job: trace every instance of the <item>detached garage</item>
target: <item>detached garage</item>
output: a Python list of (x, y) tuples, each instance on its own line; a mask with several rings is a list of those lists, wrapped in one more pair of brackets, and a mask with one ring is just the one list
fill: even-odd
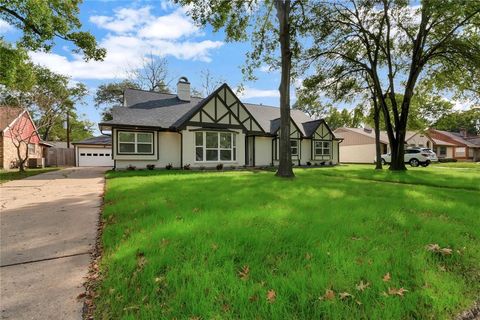
[(82, 141), (73, 143), (75, 147), (76, 166), (82, 167), (85, 166), (98, 166), (113, 167), (114, 163), (112, 157), (112, 153), (111, 136), (102, 135), (104, 136), (89, 138)]

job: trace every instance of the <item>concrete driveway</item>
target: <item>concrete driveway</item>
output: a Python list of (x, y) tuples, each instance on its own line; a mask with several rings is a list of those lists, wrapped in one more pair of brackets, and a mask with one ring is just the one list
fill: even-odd
[(0, 303), (2, 319), (81, 319), (83, 301), (77, 301), (77, 296), (84, 291), (83, 284), (90, 261), (90, 254), (95, 244), (96, 232), (104, 185), (104, 173), (107, 168), (69, 168), (3, 184), (0, 191), (0, 286), (1, 290)]

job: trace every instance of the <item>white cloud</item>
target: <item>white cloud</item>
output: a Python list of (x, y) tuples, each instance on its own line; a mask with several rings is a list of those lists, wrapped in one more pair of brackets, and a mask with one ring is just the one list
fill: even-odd
[(237, 97), (246, 99), (251, 98), (258, 98), (275, 97), (279, 97), (279, 91), (277, 90), (269, 90), (259, 89), (248, 87), (244, 87), (243, 91), (237, 93)]
[(178, 9), (169, 14), (158, 17), (152, 15), (148, 6), (136, 10), (125, 8), (115, 10), (113, 16), (94, 16), (89, 20), (98, 26), (112, 32), (107, 35), (98, 43), (108, 51), (104, 61), (93, 61), (85, 62), (80, 55), (73, 55), (71, 59), (55, 53), (31, 52), (30, 56), (35, 63), (46, 66), (57, 72), (68, 75), (75, 79), (112, 79), (125, 77), (128, 70), (140, 66), (144, 57), (149, 54), (160, 57), (172, 56), (181, 60), (197, 60), (207, 62), (211, 62), (210, 51), (219, 48), (224, 44), (220, 41), (192, 39), (201, 35), (200, 31), (186, 15), (182, 9)]
[(3, 34), (8, 32), (12, 30), (13, 30), (13, 28), (9, 23), (4, 20), (0, 19), (0, 34)]

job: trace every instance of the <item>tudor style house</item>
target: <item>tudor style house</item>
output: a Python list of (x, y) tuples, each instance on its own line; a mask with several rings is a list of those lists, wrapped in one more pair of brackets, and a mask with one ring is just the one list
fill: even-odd
[[(125, 89), (123, 106), (114, 108), (112, 112), (113, 119), (99, 124), (100, 130), (112, 132), (112, 156), (115, 168), (121, 169), (130, 166), (141, 168), (151, 165), (161, 168), (169, 164), (178, 168), (188, 165), (192, 167), (214, 167), (218, 164), (228, 166), (266, 166), (278, 164), (278, 144), (280, 120), (280, 110), (276, 107), (251, 104), (241, 102), (227, 84), (222, 85), (205, 98), (191, 97), (190, 92), (190, 84), (187, 78), (181, 77), (177, 85), (177, 94), (156, 93), (133, 89)], [(295, 165), (337, 164), (339, 157), (339, 142), (324, 120), (313, 120), (299, 110), (291, 110), (290, 139), (291, 143), (292, 159)]]

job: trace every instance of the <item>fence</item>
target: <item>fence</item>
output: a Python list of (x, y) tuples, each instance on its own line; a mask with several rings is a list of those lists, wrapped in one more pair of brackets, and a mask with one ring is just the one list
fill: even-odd
[(45, 158), (46, 166), (75, 166), (75, 149), (71, 148), (47, 148), (47, 153)]

